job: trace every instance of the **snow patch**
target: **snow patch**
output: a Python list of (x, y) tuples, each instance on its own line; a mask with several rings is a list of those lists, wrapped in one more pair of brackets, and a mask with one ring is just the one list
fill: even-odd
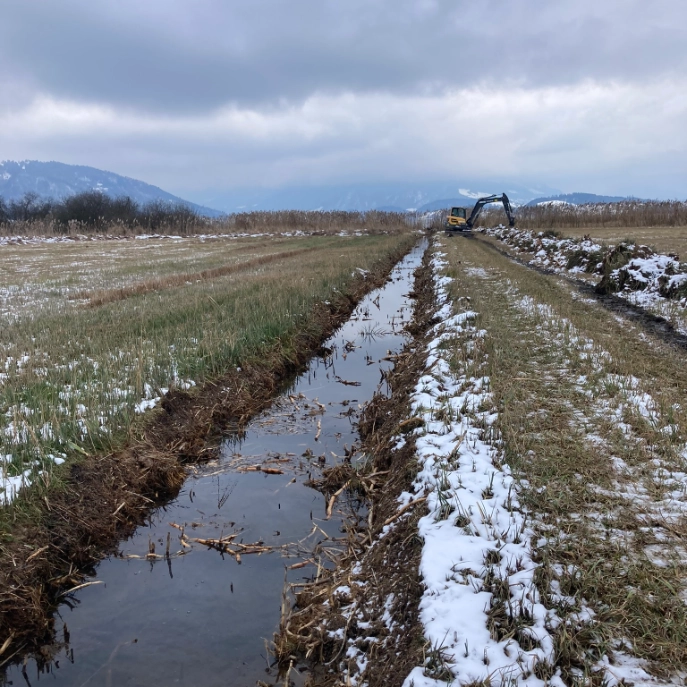
[[(423, 541), (420, 570), (425, 588), (420, 604), (420, 617), (434, 660), (413, 669), (404, 682), (404, 687), (428, 687), (446, 683), (447, 675), (436, 671), (437, 662), (461, 683), (483, 681), (545, 685), (533, 672), (537, 664), (554, 662), (554, 643), (548, 627), (558, 622), (553, 612), (543, 606), (533, 578), (537, 565), (533, 560), (530, 542), (532, 534), (518, 505), (516, 486), (508, 466), (504, 462), (499, 438), (491, 428), (497, 416), (489, 389), (489, 378), (484, 375), (485, 359), (477, 359), (475, 344), (486, 334), (476, 326), (477, 312), (467, 311), (452, 315), (447, 288), (450, 279), (435, 276), (441, 323), (432, 329), (433, 338), (427, 347), (427, 369), (417, 384), (411, 400), (413, 414), (424, 421), (424, 430), (415, 438), (420, 469), (414, 484), (415, 498), (425, 495), (428, 512), (419, 522), (419, 533)], [(514, 639), (494, 640), (489, 610), (501, 603), (507, 615), (531, 618), (524, 631), (532, 648), (526, 650)], [(447, 351), (461, 346), (474, 371), (452, 372)], [(496, 599), (488, 579), (501, 580), (500, 588), (509, 590), (507, 599)], [(435, 274), (445, 263), (440, 257), (434, 261)], [(556, 674), (548, 683), (562, 686), (561, 678)]]

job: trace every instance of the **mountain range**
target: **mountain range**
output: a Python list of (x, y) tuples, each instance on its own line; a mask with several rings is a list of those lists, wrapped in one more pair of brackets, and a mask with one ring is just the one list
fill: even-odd
[(276, 189), (242, 189), (225, 191), (204, 195), (198, 199), (201, 203), (224, 210), (229, 213), (259, 210), (297, 209), (302, 210), (380, 210), (401, 212), (412, 211), (426, 211), (458, 205), (470, 206), (480, 197), (506, 191), (513, 204), (525, 204), (534, 197), (560, 193), (557, 189), (546, 186), (532, 187), (501, 180), (481, 181), (457, 181), (366, 183), (325, 186), (294, 186)]
[(96, 190), (113, 197), (128, 196), (141, 205), (157, 199), (172, 204), (183, 203), (202, 215), (216, 217), (229, 213), (284, 209), (361, 211), (376, 210), (404, 212), (409, 211), (427, 212), (456, 205), (469, 207), (482, 196), (506, 192), (514, 206), (551, 201), (559, 201), (573, 204), (617, 202), (625, 198), (582, 193), (561, 194), (559, 190), (543, 185), (529, 186), (502, 180), (371, 183), (286, 187), (274, 189), (252, 188), (224, 190), (199, 194), (195, 202), (185, 200), (158, 187), (132, 178), (86, 166), (36, 161), (0, 161), (0, 197), (6, 200), (17, 200), (30, 191), (44, 197), (60, 199), (80, 192)]
[(593, 203), (613, 203), (632, 199), (627, 197), (601, 195), (586, 193), (574, 192), (576, 193), (560, 194), (554, 196), (540, 197), (533, 199), (526, 204), (532, 206), (545, 203), (565, 203), (573, 205), (579, 205)]
[(70, 165), (58, 162), (27, 161), (18, 162), (14, 161), (0, 161), (0, 196), (6, 200), (17, 200), (29, 192), (37, 193), (40, 197), (60, 199), (86, 191), (97, 190), (113, 197), (128, 196), (141, 205), (158, 200), (172, 204), (183, 204), (192, 208), (201, 215), (216, 217), (223, 215), (222, 212), (187, 201), (150, 184), (117, 174), (86, 166)]

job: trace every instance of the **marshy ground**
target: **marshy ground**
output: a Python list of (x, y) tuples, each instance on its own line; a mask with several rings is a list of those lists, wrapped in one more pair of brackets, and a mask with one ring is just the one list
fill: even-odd
[(3, 275), (7, 350), (0, 393), (4, 410), (2, 431), (4, 495), (11, 504), (2, 510), (2, 657), (5, 662), (24, 647), (39, 647), (52, 634), (51, 603), (83, 582), (90, 565), (116, 549), (118, 538), (130, 533), (154, 507), (176, 493), (185, 479), (187, 465), (216, 456), (222, 436), (240, 431), (250, 417), (266, 406), (285, 380), (302, 367), (366, 292), (383, 282), (393, 265), (416, 239), (398, 234), (370, 236), (318, 236), (269, 241), (263, 238), (179, 239), (138, 239), (13, 245), (8, 249), (14, 268)]

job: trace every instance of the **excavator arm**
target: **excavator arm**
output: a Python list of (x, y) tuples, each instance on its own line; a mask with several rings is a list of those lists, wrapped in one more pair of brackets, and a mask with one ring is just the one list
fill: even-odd
[(477, 202), (474, 207), (470, 216), (466, 222), (467, 229), (472, 229), (480, 213), (485, 205), (495, 202), (502, 202), (509, 221), (509, 226), (515, 226), (515, 219), (511, 204), (506, 194), (505, 193), (500, 195), (493, 195), (481, 198)]

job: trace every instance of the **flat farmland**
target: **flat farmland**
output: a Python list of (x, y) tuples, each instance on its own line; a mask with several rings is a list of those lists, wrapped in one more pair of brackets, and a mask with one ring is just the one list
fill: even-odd
[(590, 227), (569, 228), (561, 230), (563, 234), (573, 237), (581, 238), (587, 235), (597, 242), (609, 244), (617, 244), (623, 241), (630, 240), (637, 243), (651, 246), (659, 253), (676, 253), (682, 258), (687, 258), (687, 226), (625, 227), (603, 227), (595, 226)]
[[(685, 651), (687, 568), (684, 542), (687, 502), (685, 494), (687, 405), (684, 352), (648, 335), (640, 325), (609, 312), (597, 302), (581, 296), (571, 284), (553, 275), (544, 275), (512, 262), (495, 252), (480, 235), (471, 240), (443, 241), (454, 302), (467, 298), (470, 309), (478, 313), (476, 326), (485, 332), (483, 355), (498, 421), (501, 454), (518, 477), (516, 490), (530, 529), (530, 553), (535, 564), (527, 599), (539, 602), (548, 612), (536, 645), (551, 648), (536, 676), (546, 679), (557, 673), (573, 685), (578, 680), (668, 682), (683, 674), (687, 663)], [(538, 613), (516, 608), (515, 593), (500, 595), (518, 576), (517, 567), (491, 575), (486, 564), (484, 579), (495, 579), (488, 623), (494, 639), (521, 638), (524, 648)]]
[(341, 294), (354, 279), (361, 279), (400, 246), (411, 242), (409, 236), (327, 236), (287, 238), (245, 237), (134, 238), (115, 240), (39, 241), (1, 247), (3, 268), (0, 274), (0, 320), (2, 328), (2, 357), (0, 361), (0, 455), (2, 459), (2, 500), (10, 502), (19, 488), (40, 473), (45, 482), (55, 466), (75, 455), (109, 450), (123, 439), (140, 413), (155, 406), (169, 389), (187, 390), (253, 360), (266, 360), (277, 348), (286, 357), (313, 306)]

